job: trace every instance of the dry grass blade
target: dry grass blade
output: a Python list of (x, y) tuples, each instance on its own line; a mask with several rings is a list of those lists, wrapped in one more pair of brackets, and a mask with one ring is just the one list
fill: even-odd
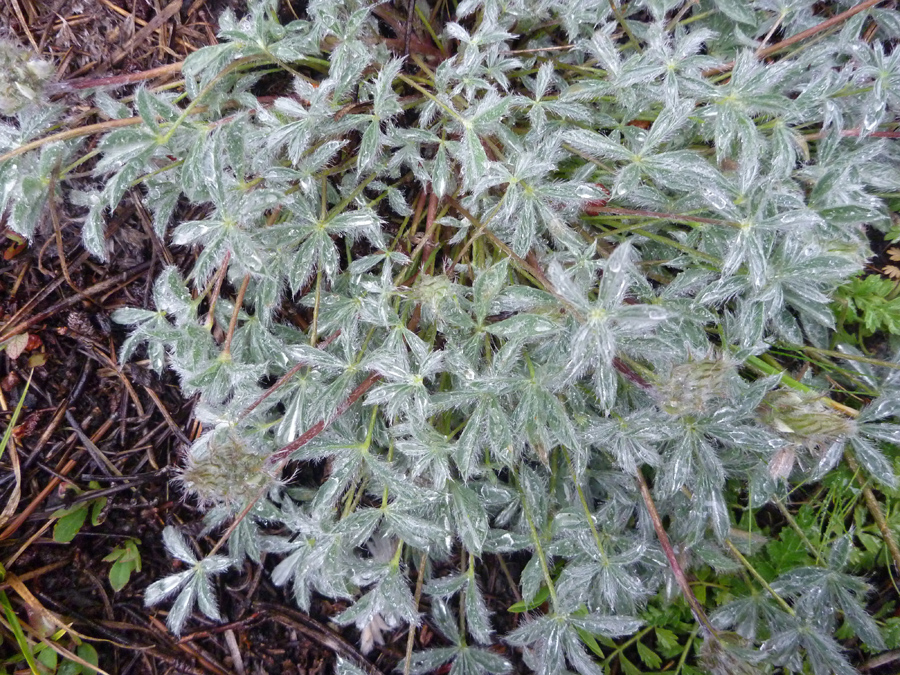
[(174, 16), (181, 10), (182, 4), (182, 0), (176, 0), (167, 6), (155, 16), (143, 27), (113, 56), (112, 61), (114, 65), (119, 63), (124, 60), (135, 47), (143, 42), (154, 32), (160, 29), (164, 23)]
[[(6, 430), (0, 443), (0, 458), (8, 445), (10, 449), (10, 460), (13, 468), (15, 483), (9, 498), (0, 515), (0, 527), (4, 526), (15, 512), (18, 507), (21, 496), (21, 485), (22, 479), (20, 462), (13, 435), (14, 428), (22, 410), (27, 393), (31, 383), (32, 371), (19, 399), (17, 405), (8, 422)], [(6, 401), (0, 392), (0, 402), (5, 413), (7, 410)]]

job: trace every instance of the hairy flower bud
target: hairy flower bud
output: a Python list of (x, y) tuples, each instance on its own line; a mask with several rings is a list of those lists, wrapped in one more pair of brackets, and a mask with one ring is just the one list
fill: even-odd
[(54, 71), (51, 63), (30, 57), (28, 53), (13, 43), (0, 40), (0, 114), (11, 115), (28, 104), (37, 101), (44, 84)]
[(665, 411), (673, 415), (697, 414), (704, 411), (712, 400), (723, 396), (723, 386), (732, 364), (720, 358), (708, 357), (701, 360), (681, 364), (673, 367), (667, 381), (659, 387), (660, 404)]
[(274, 484), (278, 479), (267, 463), (267, 455), (258, 451), (244, 438), (240, 438), (229, 430), (216, 430), (199, 443), (193, 446), (181, 471), (178, 480), (186, 494), (196, 497), (203, 506), (210, 506), (223, 504), (242, 507), (257, 497), (260, 491), (268, 484)]
[(854, 430), (854, 422), (823, 404), (820, 396), (813, 394), (805, 394), (787, 390), (774, 390), (766, 395), (760, 410), (760, 417), (763, 422), (795, 444), (804, 446), (811, 450), (826, 447), (840, 438), (852, 434)]

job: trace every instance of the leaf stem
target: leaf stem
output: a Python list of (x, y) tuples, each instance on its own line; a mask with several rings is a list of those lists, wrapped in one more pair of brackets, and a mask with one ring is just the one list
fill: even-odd
[(687, 603), (699, 624), (703, 626), (712, 639), (718, 640), (718, 634), (706, 615), (702, 606), (691, 589), (690, 584), (679, 562), (666, 532), (647, 483), (640, 468), (639, 468), (636, 475), (640, 491), (658, 539), (669, 563), (670, 568), (678, 584)]
[(564, 446), (560, 447), (570, 469), (571, 474), (590, 529), (602, 561), (605, 567), (608, 563), (608, 558), (604, 549), (586, 498), (577, 475), (576, 474), (574, 465), (567, 450)]
[(782, 598), (760, 574), (755, 568), (737, 548), (730, 539), (725, 539), (724, 543), (730, 551), (753, 577), (776, 601), (790, 616), (797, 616), (792, 607)]
[(518, 485), (523, 507), (523, 512), (525, 516), (533, 543), (535, 547), (535, 554), (538, 556), (544, 578), (547, 585), (551, 600), (551, 604), (554, 612), (559, 612), (559, 602), (555, 587), (537, 529), (534, 523), (528, 499), (522, 487), (517, 474), (514, 477)]
[(243, 302), (246, 291), (250, 281), (250, 276), (248, 273), (244, 278), (238, 292), (225, 340), (222, 353), (224, 357), (230, 358), (231, 352), (231, 345), (236, 328), (239, 314), (243, 307)]

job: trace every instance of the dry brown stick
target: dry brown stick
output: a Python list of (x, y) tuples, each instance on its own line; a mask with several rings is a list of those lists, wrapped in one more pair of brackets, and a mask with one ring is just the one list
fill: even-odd
[(603, 206), (596, 207), (591, 207), (592, 215), (599, 215), (603, 214), (616, 215), (632, 215), (638, 217), (656, 218), (665, 219), (676, 221), (686, 221), (704, 224), (729, 225), (737, 225), (732, 221), (681, 214), (676, 214), (643, 210), (628, 209), (624, 208)]
[[(302, 362), (297, 364), (283, 375), (272, 385), (247, 407), (243, 410), (238, 419), (239, 421), (245, 418), (262, 403), (289, 380), (304, 367), (309, 364)], [(338, 330), (326, 339), (315, 346), (319, 349), (324, 349), (334, 341), (339, 336), (341, 331)]]
[(254, 612), (253, 614), (240, 620), (232, 622), (204, 630), (194, 632), (184, 636), (179, 639), (179, 644), (193, 641), (202, 638), (206, 638), (231, 630), (239, 629), (244, 630), (257, 624), (264, 615), (263, 612)]
[[(19, 581), (25, 582), (66, 566), (71, 565), (73, 559), (67, 558), (56, 562), (45, 565), (37, 569), (21, 573), (18, 576)], [(10, 583), (0, 583), (0, 592), (11, 588)]]
[(70, 275), (69, 267), (66, 258), (63, 243), (61, 225), (55, 199), (55, 191), (58, 174), (58, 169), (52, 173), (48, 190), (48, 207), (54, 229), (55, 238), (60, 265), (65, 279), (69, 286), (79, 295), (83, 296), (83, 292), (73, 281)]
[[(17, 509), (21, 499), (22, 473), (21, 463), (19, 457), (19, 443), (13, 434), (9, 438), (9, 450), (8, 455), (12, 468), (12, 472), (14, 483), (13, 487), (9, 494), (7, 502), (0, 513), (0, 526), (8, 522)], [(0, 390), (0, 406), (4, 412), (9, 412), (6, 400)], [(26, 392), (31, 383), (33, 372), (30, 374), (25, 389)], [(11, 426), (14, 421), (11, 416), (8, 422)], [(21, 410), (17, 406), (17, 411)]]
[[(42, 502), (54, 491), (61, 481), (58, 477), (53, 477), (44, 488), (29, 504), (22, 512), (18, 514), (0, 534), (0, 541), (7, 539), (18, 530), (21, 525)], [(69, 460), (67, 464), (58, 472), (64, 476), (78, 464), (75, 460)]]
[(879, 503), (872, 490), (868, 485), (855, 458), (848, 452), (844, 452), (844, 458), (848, 466), (855, 474), (858, 482), (862, 489), (864, 499), (868, 509), (880, 531), (893, 560), (895, 566), (900, 572), (900, 547), (886, 519)]
[[(200, 649), (192, 645), (184, 643), (174, 643), (176, 647), (198, 661), (205, 671), (213, 673), (216, 675), (230, 675), (232, 674), (225, 670), (202, 652)], [(149, 620), (152, 626), (160, 633), (164, 635), (168, 635), (168, 630), (165, 625), (153, 616), (149, 616)]]
[[(220, 268), (212, 282), (213, 286), (209, 302), (208, 322), (215, 322), (215, 307), (219, 297), (223, 281), (226, 274), (231, 255), (231, 251), (226, 251), (225, 255), (221, 264)], [(212, 327), (212, 323), (208, 325)]]
[(50, 143), (63, 141), (103, 132), (122, 127), (133, 126), (145, 123), (140, 116), (110, 120), (99, 123), (77, 127), (32, 141), (0, 155), (0, 163), (21, 155)]
[[(46, 427), (33, 448), (22, 464), (22, 470), (27, 471), (36, 459), (41, 451), (64, 417), (66, 410), (66, 403), (64, 402), (58, 405), (50, 422)], [(12, 475), (10, 475), (0, 480), (0, 487), (13, 478)]]
[(39, 46), (29, 28), (29, 23), (24, 16), (18, 0), (13, 0), (12, 4), (16, 15), (19, 20), (21, 29), (23, 30), (33, 47), (36, 53), (39, 54)]
[(175, 422), (159, 397), (153, 389), (147, 386), (143, 386), (143, 388), (163, 416), (168, 426), (176, 436), (180, 440), (187, 445), (192, 444), (180, 427)]
[(144, 71), (113, 76), (76, 78), (46, 85), (44, 89), (45, 93), (52, 95), (91, 88), (127, 85), (180, 73), (184, 62), (177, 62)]
[(242, 420), (245, 418), (272, 394), (289, 380), (304, 367), (308, 364), (302, 362), (297, 364), (283, 375), (241, 413), (238, 419)]
[[(869, 137), (880, 138), (900, 138), (900, 131), (875, 131), (868, 134)], [(803, 140), (810, 141), (821, 140), (827, 136), (829, 132), (815, 132), (817, 133), (803, 134)], [(840, 136), (845, 137), (858, 137), (863, 132), (859, 129), (845, 129), (840, 132)]]
[[(425, 570), (425, 566), (427, 562), (427, 553), (422, 553), (418, 568), (418, 573), (414, 597), (415, 604), (417, 611), (420, 602), (424, 584)], [(414, 646), (416, 629), (416, 625), (410, 625), (407, 639), (406, 650), (406, 654), (404, 664), (404, 675), (410, 675), (411, 665), (411, 657)]]
[(279, 622), (289, 627), (294, 628), (314, 641), (327, 647), (337, 654), (354, 661), (371, 675), (383, 675), (380, 670), (373, 665), (351, 645), (338, 635), (311, 617), (278, 605), (258, 602), (252, 605), (253, 611), (259, 611)]
[(150, 216), (147, 211), (142, 202), (142, 196), (138, 193), (137, 189), (131, 189), (131, 194), (135, 209), (144, 230), (151, 242), (152, 247), (165, 262), (169, 266), (174, 265), (174, 259), (171, 253), (154, 229)]
[(70, 411), (66, 409), (65, 416), (71, 428), (76, 434), (87, 452), (91, 455), (99, 469), (108, 475), (122, 476), (121, 472), (106, 456), (84, 432)]
[(244, 298), (250, 281), (250, 276), (248, 273), (244, 278), (238, 292), (225, 340), (223, 348), (223, 355), (230, 355), (232, 341), (235, 332), (240, 311), (242, 310)]
[(382, 378), (377, 374), (372, 374), (354, 389), (348, 397), (329, 418), (319, 421), (303, 434), (292, 442), (286, 445), (272, 455), (270, 459), (270, 464), (276, 464), (289, 458), (291, 454), (306, 444), (318, 435), (335, 420), (342, 415), (373, 385)]
[(408, 0), (408, 4), (406, 22), (404, 41), (404, 49), (403, 56), (408, 59), (410, 54), (410, 44), (413, 31), (413, 20), (414, 16), (415, 0)]
[[(34, 307), (42, 301), (62, 284), (66, 280), (62, 277), (57, 277), (30, 299), (11, 317), (0, 327), (0, 334), (5, 334), (6, 329), (14, 324), (21, 317), (29, 314)], [(72, 265), (79, 265), (89, 258), (89, 252), (83, 252)]]
[(859, 669), (862, 671), (868, 671), (888, 665), (893, 662), (900, 660), (900, 648), (882, 653), (867, 660)]
[[(22, 512), (17, 515), (0, 534), (0, 541), (9, 538), (51, 493), (55, 490), (62, 480), (78, 463), (71, 458), (67, 463), (59, 468), (56, 475), (52, 478), (41, 492), (35, 497), (31, 501)], [(107, 433), (114, 423), (114, 416), (111, 416), (98, 428), (90, 438), (92, 442), (96, 443)]]

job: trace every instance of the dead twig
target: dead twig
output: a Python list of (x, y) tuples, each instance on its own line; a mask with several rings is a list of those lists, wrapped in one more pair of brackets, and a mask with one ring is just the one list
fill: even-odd
[(182, 0), (174, 0), (161, 11), (157, 14), (126, 43), (111, 59), (112, 65), (116, 65), (126, 58), (133, 48), (143, 42), (154, 32), (161, 29), (166, 22), (180, 11), (182, 7)]
[(337, 654), (353, 661), (371, 675), (384, 675), (381, 671), (373, 665), (351, 645), (338, 635), (314, 619), (302, 613), (283, 607), (266, 603), (253, 603), (252, 610), (261, 612), (281, 624), (294, 629), (306, 636), (311, 640), (326, 647)]

